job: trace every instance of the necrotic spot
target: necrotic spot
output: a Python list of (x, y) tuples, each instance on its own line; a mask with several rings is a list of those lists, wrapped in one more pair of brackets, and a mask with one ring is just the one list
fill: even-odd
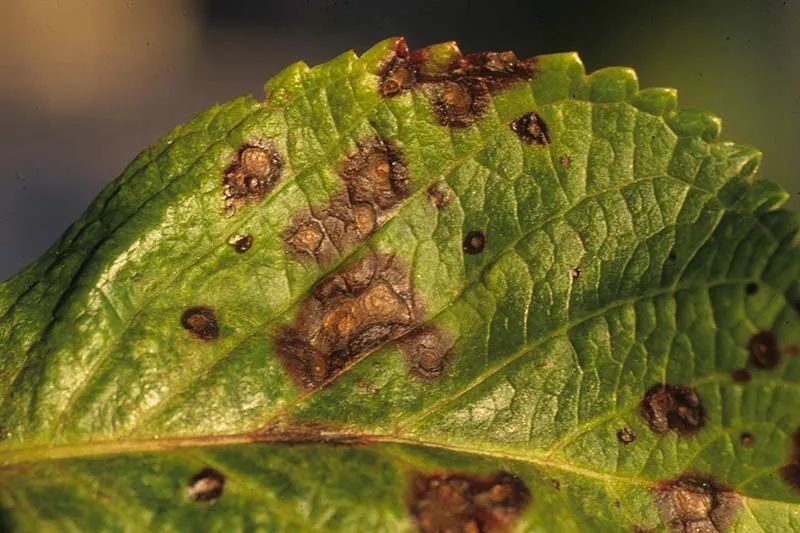
[(343, 158), (338, 173), (345, 185), (345, 190), (333, 196), (327, 204), (315, 207), (294, 217), (283, 237), (288, 254), (298, 260), (312, 259), (319, 264), (329, 264), (345, 252), (366, 239), (386, 220), (391, 210), (399, 204), (409, 193), (407, 169), (397, 148), (385, 140), (375, 137), (358, 143), (357, 149)]
[(705, 423), (705, 410), (694, 388), (687, 386), (675, 386), (667, 384), (657, 384), (649, 389), (642, 400), (640, 406), (640, 412), (652, 431), (659, 434), (663, 434), (671, 430), (679, 436), (686, 436), (696, 433)]
[(691, 475), (684, 475), (677, 479), (664, 482), (655, 489), (655, 501), (662, 520), (673, 532), (719, 532), (727, 530), (738, 506), (739, 500), (735, 492), (707, 478)]
[(547, 126), (541, 117), (536, 112), (531, 112), (523, 115), (514, 120), (510, 125), (511, 129), (516, 133), (518, 137), (527, 143), (541, 146), (545, 146), (550, 143), (550, 139)]
[(428, 187), (427, 191), (428, 197), (432, 205), (438, 209), (444, 209), (452, 202), (453, 192), (445, 182), (438, 182)]
[(209, 341), (218, 338), (219, 334), (219, 328), (216, 316), (213, 310), (206, 307), (199, 306), (185, 310), (181, 318), (181, 325), (194, 336), (200, 339)]
[(486, 237), (482, 232), (475, 230), (468, 233), (464, 239), (463, 244), (463, 251), (472, 255), (481, 253), (484, 249), (486, 244)]
[(619, 442), (625, 445), (632, 443), (636, 438), (635, 434), (629, 427), (625, 427), (618, 430), (616, 434)]
[(442, 125), (453, 127), (465, 127), (474, 123), (487, 109), (490, 101), (489, 90), (481, 79), (465, 77), (452, 80), (446, 80), (433, 84), (432, 91), (432, 99), (434, 112)]
[(283, 165), (282, 159), (274, 148), (266, 142), (259, 144), (247, 144), (240, 148), (235, 162), (228, 167), (224, 174), (223, 182), (224, 204), (227, 214), (233, 214), (245, 204), (258, 202), (264, 198), (268, 192), (272, 190), (280, 177)]
[(759, 288), (758, 284), (754, 282), (749, 282), (751, 283), (747, 283), (745, 287), (745, 291), (747, 295), (753, 295), (757, 293), (759, 289)]
[(743, 447), (748, 448), (752, 447), (754, 443), (754, 437), (751, 433), (745, 432), (740, 434), (740, 441)]
[(230, 246), (238, 253), (244, 253), (248, 251), (252, 246), (253, 240), (252, 236), (248, 234), (247, 235), (235, 234), (229, 241)]
[(732, 377), (733, 381), (738, 384), (745, 384), (750, 382), (752, 378), (751, 373), (746, 369), (742, 368), (732, 371)]
[(453, 343), (443, 331), (433, 326), (428, 325), (415, 329), (398, 340), (398, 345), (406, 357), (411, 374), (423, 378), (435, 378), (440, 376), (445, 368)]
[(478, 533), (507, 531), (519, 517), (531, 501), (531, 494), (523, 481), (514, 475), (504, 472), (499, 472), (492, 476), (483, 477), (449, 473), (443, 474), (415, 474), (412, 480), (412, 488), (409, 500), (409, 510), (419, 531), (425, 533), (460, 532)]
[(385, 97), (390, 97), (398, 95), (413, 87), (416, 82), (416, 67), (412, 62), (403, 57), (396, 57), (389, 62), (380, 77), (379, 86), (381, 94)]
[(223, 492), (225, 483), (225, 478), (223, 474), (216, 470), (211, 468), (204, 468), (189, 480), (187, 492), (190, 499), (194, 501), (213, 501), (220, 497)]
[(754, 366), (763, 369), (771, 369), (777, 366), (780, 360), (780, 354), (774, 334), (770, 331), (762, 331), (751, 337), (748, 345), (750, 356), (750, 363)]
[(276, 351), (297, 385), (305, 389), (317, 388), (337, 375), (347, 364), (366, 352), (407, 333), (418, 323), (423, 310), (412, 291), (408, 272), (393, 256), (369, 255), (345, 267), (320, 282), (302, 304), (292, 326), (281, 329), (276, 337)]
[(800, 492), (800, 430), (797, 430), (792, 437), (792, 449), (789, 460), (781, 469), (781, 474), (786, 483), (796, 490)]

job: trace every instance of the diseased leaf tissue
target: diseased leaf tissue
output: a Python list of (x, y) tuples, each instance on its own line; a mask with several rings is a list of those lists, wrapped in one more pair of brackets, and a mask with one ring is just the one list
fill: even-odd
[(412, 51), (398, 38), (383, 41), (359, 57), (349, 52), (320, 67), (293, 64), (267, 83), (265, 100), (244, 97), (212, 107), (141, 153), (43, 257), (0, 287), (0, 530), (188, 530), (501, 532), (508, 531), (782, 531), (800, 530), (800, 366), (798, 214), (779, 209), (787, 194), (755, 176), (760, 154), (755, 149), (719, 140), (720, 121), (709, 113), (677, 110), (674, 90), (639, 88), (633, 71), (611, 67), (587, 75), (574, 53), (519, 59), (511, 52), (462, 55), (452, 42)]

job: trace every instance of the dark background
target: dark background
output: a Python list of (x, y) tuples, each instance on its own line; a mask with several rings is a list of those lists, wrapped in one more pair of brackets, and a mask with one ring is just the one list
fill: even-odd
[(381, 3), (370, 1), (77, 0), (0, 0), (0, 280), (9, 276), (41, 254), (85, 208), (103, 185), (117, 176), (139, 150), (207, 106), (247, 92), (260, 95), (263, 82), (289, 63), (302, 59), (312, 66), (351, 48), (359, 53), (386, 36), (405, 35), (412, 48), (446, 40), (458, 40), (463, 52), (512, 49), (521, 57), (557, 51), (578, 50), (589, 71), (611, 64), (635, 67), (642, 86), (678, 87), (682, 107), (706, 108), (724, 117), (724, 138), (759, 146), (765, 153), (761, 174), (779, 182), (793, 194), (792, 207), (798, 207), (800, 151), (800, 1), (755, 0), (642, 2), (596, 1), (503, 2), (412, 0)]

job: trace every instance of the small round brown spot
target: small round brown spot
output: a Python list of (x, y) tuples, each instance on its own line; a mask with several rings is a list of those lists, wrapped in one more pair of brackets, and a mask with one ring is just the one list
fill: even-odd
[(468, 233), (464, 239), (463, 244), (463, 251), (472, 255), (481, 253), (484, 249), (486, 244), (486, 237), (481, 231), (473, 230)]
[(181, 318), (181, 323), (184, 328), (197, 338), (209, 341), (218, 338), (219, 334), (219, 326), (214, 311), (209, 308), (200, 306), (186, 309)]
[(673, 262), (677, 260), (677, 254), (673, 251), (669, 253), (668, 258), (669, 261)]
[(671, 430), (679, 436), (686, 436), (694, 434), (705, 424), (705, 411), (695, 389), (689, 386), (675, 386), (667, 384), (657, 384), (650, 388), (645, 395), (640, 405), (640, 412), (652, 431), (658, 434), (664, 434)]
[(750, 356), (750, 363), (757, 368), (766, 369), (771, 369), (776, 367), (780, 361), (780, 354), (774, 334), (770, 331), (762, 331), (751, 337), (748, 345)]
[(751, 433), (743, 432), (740, 436), (740, 441), (742, 446), (746, 448), (752, 447), (754, 443), (754, 437)]
[(571, 157), (568, 155), (562, 155), (559, 161), (559, 162), (562, 167), (562, 168), (567, 169), (571, 166), (571, 161), (572, 163)]
[(323, 233), (316, 222), (310, 222), (299, 226), (290, 241), (299, 249), (306, 252), (311, 253), (317, 250), (320, 246), (324, 237)]
[(630, 428), (625, 427), (618, 430), (616, 434), (618, 441), (624, 445), (627, 445), (635, 441), (636, 435)]
[(745, 287), (745, 291), (747, 295), (753, 295), (757, 293), (759, 289), (759, 285), (758, 284), (754, 282), (749, 282), (751, 283), (747, 283)]
[(216, 470), (211, 468), (205, 468), (192, 477), (189, 481), (187, 490), (189, 498), (194, 501), (211, 501), (215, 500), (221, 496), (223, 492), (225, 483), (225, 478), (223, 474)]
[(531, 501), (531, 494), (522, 479), (503, 471), (489, 477), (468, 476), (461, 474), (415, 474), (408, 506), (418, 530), (422, 533), (442, 533), (446, 532), (483, 533), (500, 532), (509, 530)]
[(555, 490), (560, 490), (561, 486), (560, 480), (553, 478), (549, 480), (552, 486), (553, 486)]
[(227, 243), (232, 246), (236, 252), (240, 253), (244, 253), (248, 251), (251, 247), (253, 242), (253, 237), (248, 234), (235, 234)]
[(745, 384), (751, 381), (752, 377), (750, 373), (747, 369), (741, 368), (733, 371), (732, 376), (733, 381), (738, 384)]
[(580, 277), (581, 273), (581, 269), (577, 267), (570, 269), (570, 277), (573, 279), (577, 279)]
[(518, 137), (527, 143), (541, 146), (545, 146), (550, 143), (550, 139), (547, 127), (542, 118), (536, 112), (531, 112), (523, 115), (511, 122), (510, 127)]

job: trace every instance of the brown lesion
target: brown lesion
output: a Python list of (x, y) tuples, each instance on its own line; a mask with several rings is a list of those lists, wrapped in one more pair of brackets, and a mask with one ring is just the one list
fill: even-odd
[(254, 142), (243, 145), (239, 150), (235, 160), (226, 170), (223, 177), (223, 190), (225, 211), (229, 215), (234, 214), (238, 209), (247, 204), (260, 202), (274, 187), (280, 179), (283, 167), (283, 161), (277, 151), (269, 142)]
[(409, 332), (422, 319), (423, 309), (412, 288), (408, 269), (393, 256), (373, 254), (364, 257), (322, 280), (302, 303), (292, 326), (282, 328), (276, 337), (276, 351), (297, 385), (304, 389), (315, 389), (330, 380), (361, 355)]
[(409, 193), (408, 172), (398, 149), (388, 142), (378, 137), (373, 137), (359, 143), (354, 151), (344, 157), (337, 173), (344, 183), (344, 191), (336, 194), (325, 205), (315, 206), (293, 218), (283, 237), (289, 256), (299, 260), (312, 260), (320, 264), (328, 264), (359, 243), (367, 239), (387, 218), (389, 214)]
[(181, 316), (181, 324), (192, 336), (205, 341), (211, 341), (217, 339), (220, 333), (218, 321), (214, 310), (208, 307), (202, 306), (197, 306), (186, 309)]
[(800, 428), (792, 435), (792, 450), (788, 461), (780, 470), (781, 475), (785, 482), (797, 491), (800, 491)]
[(189, 498), (194, 501), (198, 501), (209, 502), (217, 499), (223, 494), (225, 483), (225, 476), (220, 472), (212, 468), (204, 468), (196, 474), (189, 480), (187, 488), (187, 494)]
[(522, 115), (510, 123), (510, 129), (522, 140), (526, 143), (541, 146), (547, 146), (550, 142), (549, 132), (545, 122), (536, 112), (530, 112)]
[(521, 479), (503, 471), (487, 476), (470, 475), (459, 473), (414, 473), (412, 479), (408, 507), (415, 526), (422, 533), (458, 532), (469, 533), (486, 533), (510, 531), (514, 524), (533, 500), (530, 491)]
[(705, 422), (705, 410), (699, 397), (694, 387), (665, 384), (657, 384), (649, 389), (640, 403), (640, 413), (652, 431), (658, 434), (664, 434), (671, 431), (680, 436), (686, 436), (694, 434), (702, 428)]
[(437, 378), (444, 372), (454, 343), (452, 339), (441, 329), (431, 325), (424, 325), (415, 329), (398, 340), (398, 345), (406, 358), (410, 372), (417, 377), (428, 379)]
[(670, 531), (679, 532), (713, 533), (727, 531), (740, 504), (738, 495), (732, 490), (717, 483), (710, 478), (686, 474), (674, 480), (663, 482), (655, 488), (655, 501), (661, 518)]
[(773, 332), (764, 330), (752, 336), (748, 344), (749, 356), (749, 361), (751, 365), (761, 369), (771, 369), (776, 367), (780, 362), (781, 357), (776, 338)]
[(484, 114), (490, 103), (490, 95), (520, 81), (531, 79), (535, 73), (535, 62), (534, 58), (521, 60), (512, 52), (484, 52), (462, 55), (455, 43), (447, 43), (417, 50), (409, 54), (403, 40), (403, 46), (397, 48), (388, 60), (379, 76), (379, 90), (383, 97), (393, 97), (419, 87), (428, 97), (440, 123), (452, 127), (464, 127), (472, 124)]

